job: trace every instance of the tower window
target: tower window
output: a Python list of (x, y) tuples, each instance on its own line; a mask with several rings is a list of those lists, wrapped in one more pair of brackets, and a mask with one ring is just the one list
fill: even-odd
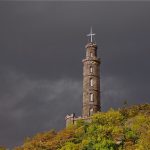
[(93, 71), (93, 67), (91, 65), (90, 67), (90, 73), (94, 72)]
[(90, 93), (90, 101), (93, 102), (94, 100), (94, 94), (92, 93)]
[(91, 51), (90, 53), (90, 57), (93, 57), (93, 53)]
[(92, 107), (89, 112), (90, 115), (92, 115), (94, 110)]
[(90, 86), (93, 86), (93, 80), (94, 79), (90, 78)]

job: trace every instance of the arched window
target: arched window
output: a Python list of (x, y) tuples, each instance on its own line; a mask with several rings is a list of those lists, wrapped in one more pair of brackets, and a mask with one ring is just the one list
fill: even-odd
[(94, 79), (90, 78), (90, 86), (93, 86), (93, 80)]
[(90, 108), (89, 114), (92, 115), (94, 110), (93, 108)]
[(90, 101), (93, 102), (94, 100), (94, 94), (92, 93), (90, 93)]
[(90, 67), (90, 73), (94, 72), (93, 71), (93, 67), (91, 65)]
[(90, 57), (93, 57), (93, 53), (91, 51), (90, 53)]

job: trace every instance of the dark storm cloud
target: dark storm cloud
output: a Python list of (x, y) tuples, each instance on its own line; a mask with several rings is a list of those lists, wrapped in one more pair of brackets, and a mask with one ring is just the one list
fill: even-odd
[(7, 84), (7, 88), (0, 94), (1, 100), (0, 111), (1, 109), (0, 118), (1, 126), (0, 130), (1, 136), (1, 144), (6, 143), (12, 143), (16, 144), (23, 141), (23, 137), (31, 135), (36, 133), (40, 131), (48, 130), (54, 128), (59, 129), (63, 127), (64, 125), (65, 114), (77, 111), (79, 115), (79, 107), (81, 111), (81, 106), (77, 100), (81, 99), (81, 81), (78, 81), (70, 79), (59, 79), (56, 81), (44, 80), (30, 80), (26, 75), (17, 73), (13, 71), (3, 70), (1, 77), (3, 84), (1, 88)]
[(64, 125), (64, 119), (65, 115), (74, 112), (81, 113), (82, 89), (82, 59), (85, 55), (85, 50), (84, 46), (87, 41), (86, 35), (89, 31), (91, 25), (96, 33), (96, 42), (99, 47), (98, 52), (102, 60), (101, 71), (102, 110), (106, 110), (110, 107), (116, 108), (122, 106), (124, 100), (128, 100), (128, 104), (135, 104), (149, 102), (150, 95), (149, 92), (150, 84), (149, 80), (150, 72), (149, 66), (150, 62), (149, 55), (150, 57), (150, 2), (144, 2), (69, 2), (7, 2), (1, 1), (0, 4), (0, 123), (0, 145), (8, 145), (8, 148), (21, 142), (26, 136), (30, 136), (36, 133), (54, 128), (61, 129)]

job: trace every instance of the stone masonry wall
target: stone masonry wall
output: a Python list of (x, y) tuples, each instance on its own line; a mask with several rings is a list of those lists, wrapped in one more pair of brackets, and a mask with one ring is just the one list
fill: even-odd
[[(83, 59), (83, 110), (82, 115), (85, 116), (89, 116), (98, 111), (100, 111), (100, 69), (100, 60), (101, 59), (97, 58), (97, 48), (96, 44), (92, 43), (88, 43), (86, 46), (86, 57), (87, 58)], [(91, 94), (93, 94), (92, 98), (91, 99)]]

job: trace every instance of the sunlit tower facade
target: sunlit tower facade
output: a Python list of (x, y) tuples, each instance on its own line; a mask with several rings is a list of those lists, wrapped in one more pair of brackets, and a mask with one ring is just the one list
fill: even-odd
[(94, 40), (93, 41), (93, 36), (95, 35), (92, 31), (92, 27), (91, 30), (90, 34), (86, 35), (90, 37), (90, 40), (85, 47), (86, 49), (86, 55), (85, 59), (82, 60), (83, 64), (83, 100), (82, 111), (82, 115), (83, 117), (87, 117), (90, 116), (98, 111), (100, 111), (100, 75), (100, 62), (101, 64), (100, 58), (97, 57), (97, 46)]
[(100, 66), (101, 62), (97, 55), (97, 46), (95, 42), (95, 40), (93, 40), (93, 36), (95, 35), (92, 31), (92, 27), (91, 30), (90, 34), (86, 35), (90, 37), (90, 39), (86, 46), (85, 45), (86, 50), (86, 54), (85, 59), (82, 60), (83, 64), (83, 93), (82, 112), (82, 116), (79, 116), (77, 117), (74, 112), (70, 115), (66, 115), (65, 119), (66, 121), (66, 127), (67, 127), (71, 124), (75, 124), (78, 120), (82, 119), (85, 121), (90, 121), (91, 119), (91, 115), (101, 110), (100, 103)]

